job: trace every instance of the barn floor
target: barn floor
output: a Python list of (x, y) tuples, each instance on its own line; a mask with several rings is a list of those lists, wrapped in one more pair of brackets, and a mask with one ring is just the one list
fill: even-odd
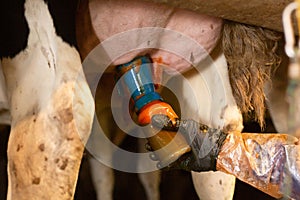
[[(162, 179), (160, 187), (161, 193), (161, 200), (184, 200), (187, 198), (190, 200), (198, 200), (195, 190), (193, 188), (190, 173), (175, 170), (173, 171), (163, 171), (162, 175)], [(125, 200), (123, 199), (137, 200), (146, 199), (144, 191), (138, 179), (137, 174), (127, 173), (115, 171), (115, 179), (114, 200)], [(75, 200), (83, 200), (87, 199), (92, 200), (96, 200), (96, 195), (91, 180), (86, 154), (84, 155), (82, 164), (75, 196)], [(0, 200), (6, 200), (7, 176), (6, 169), (7, 165), (6, 150), (9, 131), (9, 127), (0, 126)], [(237, 180), (234, 200), (250, 200), (254, 199), (267, 200), (273, 200), (275, 199), (240, 181)], [(129, 137), (122, 143), (122, 148), (127, 148), (136, 142), (134, 138)], [(249, 131), (254, 132), (259, 130), (256, 124), (247, 124), (245, 127), (245, 131)], [(266, 132), (270, 132), (274, 131), (270, 122), (266, 129)]]

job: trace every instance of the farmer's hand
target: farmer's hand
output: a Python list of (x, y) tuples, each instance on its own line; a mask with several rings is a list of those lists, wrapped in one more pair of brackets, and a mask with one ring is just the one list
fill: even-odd
[(169, 118), (165, 115), (153, 115), (151, 122), (154, 127), (166, 130), (167, 131), (172, 131), (179, 132), (184, 135), (190, 146), (192, 150), (182, 156), (173, 163), (167, 167), (170, 168), (183, 169), (189, 171), (203, 171), (216, 170), (216, 160), (220, 149), (227, 135), (219, 129), (214, 129), (207, 126), (199, 123), (193, 120), (177, 120), (174, 125)]

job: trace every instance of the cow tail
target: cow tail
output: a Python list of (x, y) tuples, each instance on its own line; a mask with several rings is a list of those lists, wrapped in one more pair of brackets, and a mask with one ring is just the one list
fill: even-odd
[(281, 34), (264, 28), (226, 21), (224, 24), (222, 39), (223, 51), (227, 61), (231, 86), (232, 86), (233, 94), (237, 104), (243, 114), (247, 116), (251, 113), (254, 114), (254, 118), (260, 125), (263, 128), (265, 124), (264, 120), (266, 107), (265, 104), (266, 97), (264, 89), (267, 82), (270, 82), (270, 78), (274, 70), (279, 66), (281, 59), (277, 51), (278, 43), (281, 37)]

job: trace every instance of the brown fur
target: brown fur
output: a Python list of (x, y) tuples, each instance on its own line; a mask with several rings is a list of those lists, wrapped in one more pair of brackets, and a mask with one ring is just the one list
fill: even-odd
[(271, 72), (280, 64), (280, 58), (277, 53), (277, 46), (280, 38), (280, 34), (276, 32), (266, 29), (227, 21), (224, 25), (223, 36), (222, 42), (224, 54), (227, 60), (229, 72), (230, 81), (233, 91), (234, 96), (238, 106), (243, 114), (248, 114), (252, 112), (255, 114), (255, 121), (256, 119), (262, 128), (264, 125), (265, 109), (265, 98), (264, 87), (267, 82), (270, 81)]

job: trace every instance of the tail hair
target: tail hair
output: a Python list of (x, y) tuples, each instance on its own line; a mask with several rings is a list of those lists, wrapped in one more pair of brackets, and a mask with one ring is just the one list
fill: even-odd
[(249, 115), (250, 113), (254, 113), (255, 120), (260, 124), (262, 129), (265, 125), (265, 112), (266, 108), (265, 103), (266, 96), (264, 90), (266, 83), (269, 82), (273, 71), (279, 66), (281, 59), (277, 51), (278, 43), (281, 38), (281, 34), (264, 28), (226, 21), (224, 24), (222, 40), (223, 51), (227, 61), (231, 86), (232, 86), (233, 94), (237, 104), (243, 114)]

